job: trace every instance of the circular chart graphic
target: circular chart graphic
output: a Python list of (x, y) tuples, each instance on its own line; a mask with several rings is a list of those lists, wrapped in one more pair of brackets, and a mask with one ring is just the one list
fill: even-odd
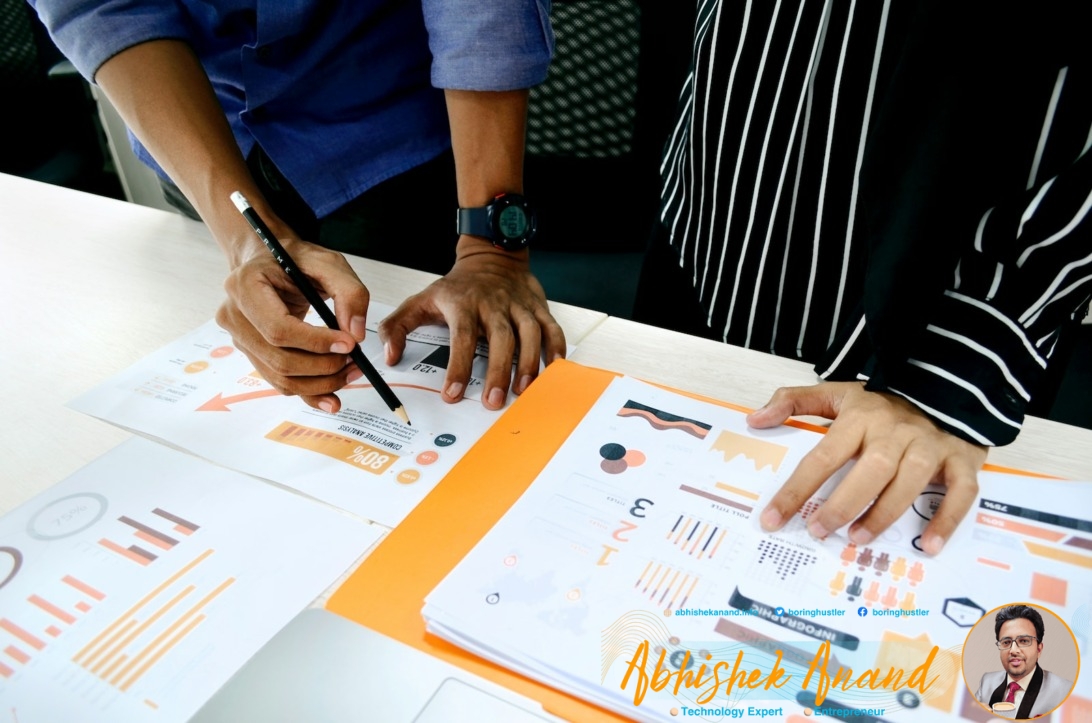
[(419, 480), (421, 475), (420, 471), (415, 469), (405, 469), (398, 473), (396, 477), (396, 481), (401, 484), (413, 484)]
[(914, 510), (922, 519), (931, 520), (942, 502), (945, 496), (944, 492), (934, 492), (929, 491), (922, 492), (914, 502), (912, 506)]
[(70, 495), (51, 502), (34, 514), (27, 526), (27, 532), (32, 538), (46, 541), (60, 539), (74, 535), (92, 526), (104, 515), (108, 507), (108, 500), (100, 494), (87, 492)]
[(0, 546), (0, 590), (15, 577), (21, 567), (23, 558), (21, 552), (16, 548), (4, 546)]
[(630, 450), (620, 444), (611, 442), (600, 447), (599, 453), (602, 458), (600, 465), (601, 469), (609, 474), (619, 474), (631, 467), (636, 467), (645, 463), (646, 457), (643, 453), (637, 450)]

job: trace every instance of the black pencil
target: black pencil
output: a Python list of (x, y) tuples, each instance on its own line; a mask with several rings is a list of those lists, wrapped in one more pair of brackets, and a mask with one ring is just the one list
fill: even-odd
[[(257, 235), (270, 251), (288, 276), (330, 329), (340, 330), (336, 317), (269, 228), (240, 192), (233, 192), (230, 199), (253, 228)], [(403, 405), (377, 370), (366, 357), (358, 344), (354, 344), (350, 357), (379, 394), (390, 409), (408, 425), (410, 421)]]

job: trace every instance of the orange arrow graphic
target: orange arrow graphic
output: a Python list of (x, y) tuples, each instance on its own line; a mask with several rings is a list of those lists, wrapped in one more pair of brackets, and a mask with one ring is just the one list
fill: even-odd
[[(282, 395), (275, 389), (259, 390), (225, 397), (220, 393), (197, 408), (196, 411), (213, 411), (226, 412), (231, 411), (229, 405), (260, 398)], [(412, 384), (391, 383), (389, 387), (409, 388), (418, 389), (439, 394), (439, 390)], [(342, 390), (372, 388), (372, 384), (349, 384)]]

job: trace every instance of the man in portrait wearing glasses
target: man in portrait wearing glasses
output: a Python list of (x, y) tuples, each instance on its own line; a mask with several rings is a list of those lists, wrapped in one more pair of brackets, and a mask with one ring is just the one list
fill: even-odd
[(1001, 702), (1013, 703), (1016, 708), (1015, 719), (1028, 719), (1049, 713), (1063, 702), (1072, 688), (1072, 682), (1042, 669), (1037, 663), (1044, 646), (1044, 624), (1041, 614), (1032, 607), (1018, 604), (1002, 608), (995, 617), (995, 634), (1004, 671), (990, 672), (983, 675), (976, 697), (981, 702), (989, 707)]

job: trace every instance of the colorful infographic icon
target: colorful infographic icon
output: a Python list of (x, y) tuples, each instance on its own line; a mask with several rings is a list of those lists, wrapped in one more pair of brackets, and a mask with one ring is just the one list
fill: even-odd
[(604, 472), (611, 474), (619, 474), (631, 467), (641, 466), (646, 460), (645, 454), (637, 450), (629, 450), (619, 443), (607, 443), (600, 447), (599, 451), (602, 458), (600, 465)]

